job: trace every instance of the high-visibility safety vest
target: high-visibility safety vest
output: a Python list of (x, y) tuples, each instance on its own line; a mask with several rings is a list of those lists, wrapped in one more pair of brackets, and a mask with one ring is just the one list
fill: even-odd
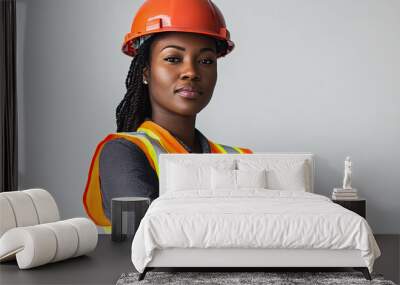
[[(97, 145), (95, 152), (92, 158), (84, 194), (83, 197), (83, 204), (88, 215), (97, 225), (106, 227), (110, 226), (110, 221), (105, 215), (102, 204), (102, 197), (100, 187), (99, 162), (100, 154), (105, 143), (111, 140), (119, 138), (123, 138), (137, 145), (142, 150), (150, 164), (159, 178), (159, 169), (158, 158), (161, 153), (189, 153), (168, 131), (150, 120), (145, 120), (135, 132), (123, 132), (110, 134)], [(251, 150), (244, 148), (228, 146), (208, 141), (212, 153), (233, 153), (252, 154)]]

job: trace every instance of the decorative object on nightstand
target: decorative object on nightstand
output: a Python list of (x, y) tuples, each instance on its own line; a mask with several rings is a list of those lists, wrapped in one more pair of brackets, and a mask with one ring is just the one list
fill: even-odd
[(112, 233), (111, 237), (113, 241), (121, 241), (125, 240), (127, 236), (134, 236), (139, 226), (141, 220), (145, 214), (150, 204), (150, 199), (143, 197), (121, 197), (117, 198), (113, 198), (111, 203)]
[(351, 160), (349, 156), (347, 156), (344, 165), (344, 170), (343, 187), (341, 188), (334, 188), (332, 195), (332, 199), (335, 200), (354, 200), (358, 199), (358, 193), (357, 189), (351, 187), (352, 179), (352, 164)]
[(337, 199), (333, 199), (332, 201), (342, 206), (343, 207), (356, 213), (364, 218), (366, 218), (366, 199), (357, 199), (349, 200)]
[(352, 189), (351, 185), (352, 173), (352, 163), (349, 156), (347, 156), (345, 161), (344, 174), (343, 185), (343, 189)]

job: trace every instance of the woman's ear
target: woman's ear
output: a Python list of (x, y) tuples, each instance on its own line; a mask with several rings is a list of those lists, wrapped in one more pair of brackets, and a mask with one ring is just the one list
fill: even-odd
[(143, 68), (143, 82), (146, 84), (148, 84), (149, 80), (149, 67), (147, 66)]

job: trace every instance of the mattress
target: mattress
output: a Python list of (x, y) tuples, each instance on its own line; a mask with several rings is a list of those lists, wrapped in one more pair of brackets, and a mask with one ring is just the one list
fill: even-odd
[(220, 249), (225, 248), (238, 249), (242, 248), (251, 249), (306, 249), (359, 250), (367, 268), (372, 272), (374, 260), (380, 256), (380, 252), (367, 221), (360, 216), (334, 203), (327, 197), (312, 193), (296, 191), (256, 189), (243, 189), (239, 191), (221, 191), (219, 195), (212, 194), (195, 190), (167, 193), (153, 201), (141, 223), (132, 242), (132, 261), (136, 269), (141, 273), (152, 259), (156, 250), (176, 248), (183, 249)]

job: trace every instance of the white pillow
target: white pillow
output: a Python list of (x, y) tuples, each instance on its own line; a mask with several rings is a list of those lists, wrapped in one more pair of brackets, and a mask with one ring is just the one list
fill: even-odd
[(210, 167), (190, 166), (186, 166), (181, 164), (171, 163), (168, 166), (168, 170), (167, 187), (168, 191), (181, 191), (193, 189), (202, 189), (209, 188), (209, 181), (206, 176), (209, 176)]
[(225, 189), (236, 190), (242, 188), (266, 188), (267, 184), (266, 169), (256, 170), (239, 170), (219, 169), (211, 168), (211, 190)]
[(223, 189), (236, 189), (236, 170), (226, 169), (217, 169), (213, 167), (211, 169), (211, 188), (212, 190)]
[(306, 165), (307, 161), (296, 159), (240, 159), (237, 161), (239, 170), (256, 170), (267, 169), (267, 188), (274, 190), (281, 190), (304, 191), (311, 191), (307, 176)]
[(218, 169), (234, 169), (236, 164), (235, 160), (230, 159), (222, 160), (221, 159), (211, 160), (205, 157), (205, 161), (194, 161), (188, 158), (180, 158), (175, 161), (168, 161), (166, 165), (167, 176), (166, 179), (166, 191), (180, 191), (198, 189), (211, 189), (211, 167)]
[(237, 188), (267, 188), (267, 173), (266, 169), (259, 169), (257, 170), (235, 170), (236, 174)]

